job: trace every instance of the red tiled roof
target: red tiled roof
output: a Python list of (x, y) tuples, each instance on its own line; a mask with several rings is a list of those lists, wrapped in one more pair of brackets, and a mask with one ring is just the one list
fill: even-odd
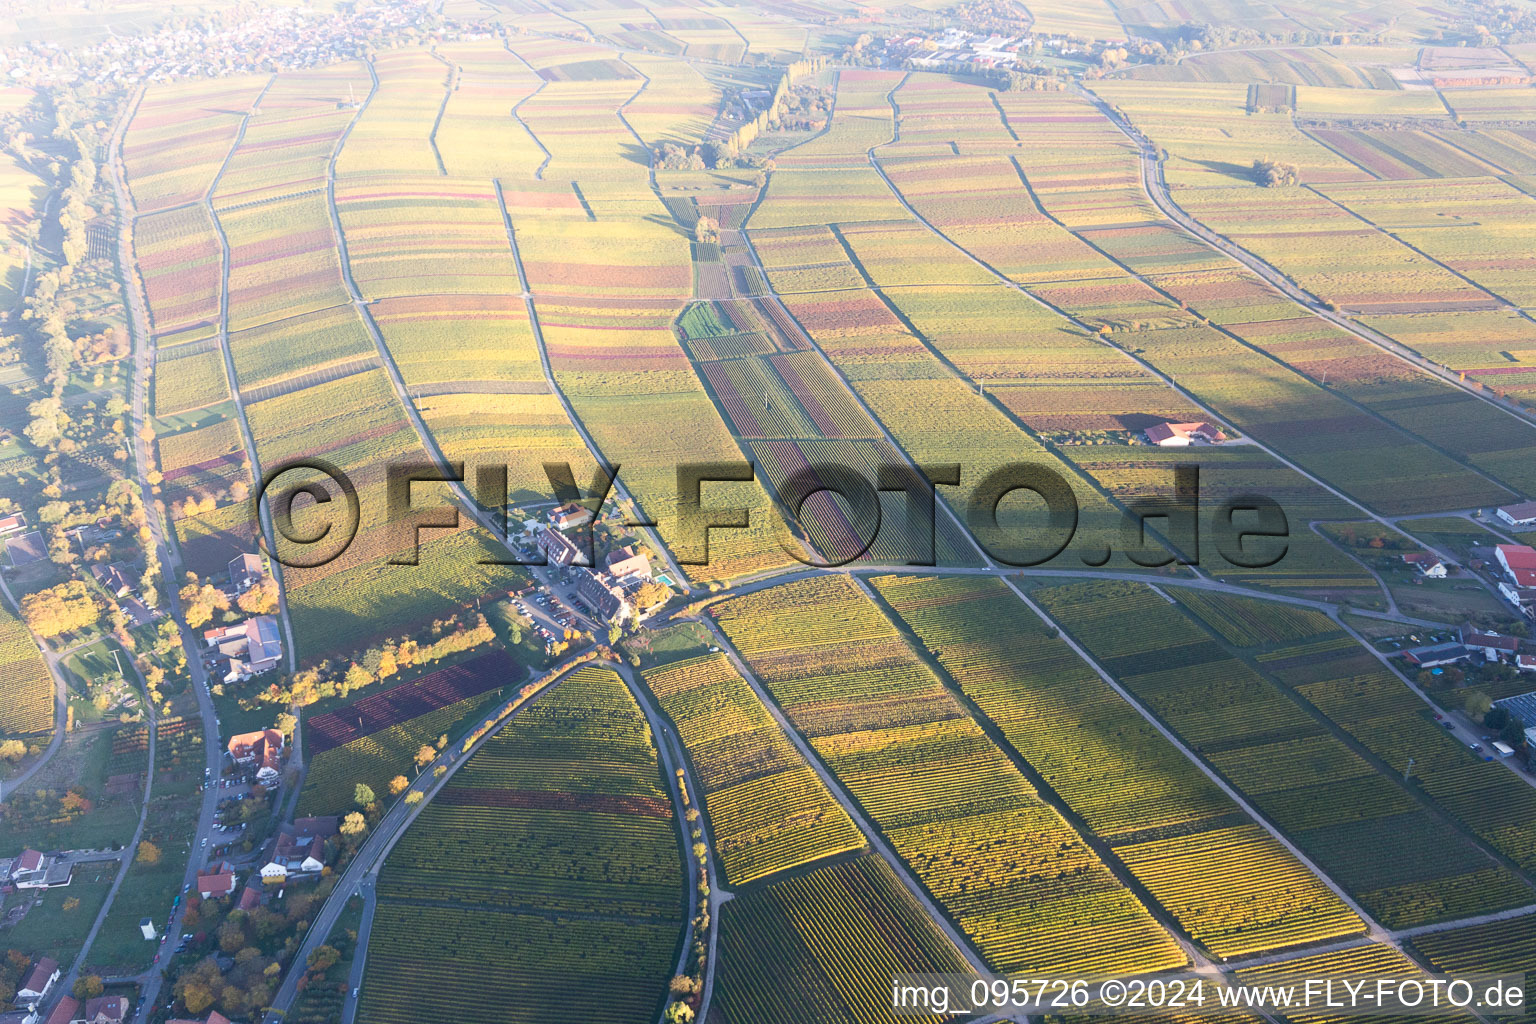
[(59, 970), (58, 962), (48, 957), (41, 957), (28, 975), (23, 983), (18, 987), (18, 991), (24, 991), (43, 992), (51, 982), (52, 975)]
[(1505, 544), (1497, 547), (1498, 552), (1503, 556), (1503, 561), (1513, 570), (1523, 569), (1530, 570), (1536, 570), (1536, 550), (1526, 545)]
[(67, 1024), (76, 1017), (79, 1006), (78, 1001), (71, 996), (65, 995), (46, 1019), (45, 1024)]

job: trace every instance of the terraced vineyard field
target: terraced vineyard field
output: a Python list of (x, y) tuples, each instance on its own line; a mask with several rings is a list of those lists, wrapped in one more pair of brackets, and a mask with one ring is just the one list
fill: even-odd
[[(1392, 768), (1383, 771), (1289, 696), (1284, 688), (1229, 654), (1174, 605), (1142, 585), (1105, 582), (1046, 587), (1038, 591), (1038, 600), (1104, 667), (1296, 843), (1305, 854), (1384, 925), (1400, 928), (1530, 903), (1533, 890), (1513, 872), (1497, 864), (1452, 824), (1423, 805)], [(1304, 677), (1290, 680), (1301, 690)]]
[(0, 703), (0, 736), (24, 736), (47, 732), (53, 727), (54, 683), (30, 634), (23, 623), (4, 604), (0, 602), (0, 677), (3, 681), (3, 699)]
[(1365, 924), (1092, 671), (999, 580), (892, 576), (874, 579), (874, 587), (926, 647), (933, 658), (1050, 788), (1112, 850), (1112, 856), (1166, 908), (1188, 934), (1217, 957), (1233, 958), (1362, 932)]
[(967, 962), (935, 925), (881, 857), (872, 854), (778, 882), (738, 896), (725, 905), (721, 921), (721, 961), (716, 1005), (727, 1024), (777, 1024), (784, 1021), (819, 1020), (832, 1024), (895, 1023), (903, 1018), (891, 1010), (890, 979), (900, 973), (965, 972)]
[(645, 680), (676, 725), (702, 787), (715, 848), (730, 883), (737, 886), (833, 855), (864, 847), (864, 837), (723, 654), (712, 655), (646, 671)]
[[(384, 866), (359, 1013), (366, 1021), (418, 1022), (421, 992), (452, 992), (460, 1013), (507, 1021), (545, 1021), (554, 1013), (573, 1013), (584, 1021), (632, 1022), (655, 1018), (663, 999), (683, 921), (684, 893), (678, 834), (645, 717), (616, 674), (606, 669), (584, 666), (524, 710), (465, 764), (405, 835)], [(424, 935), (435, 936), (435, 952), (423, 957), (420, 942)]]
[(711, 610), (728, 636), (792, 722), (860, 804), (916, 876), (992, 965), (1001, 970), (1149, 971), (1180, 965), (1184, 955), (1133, 894), (1118, 883), (1098, 855), (1038, 794), (1005, 753), (992, 742), (855, 583), (845, 578), (812, 578), (730, 601)]

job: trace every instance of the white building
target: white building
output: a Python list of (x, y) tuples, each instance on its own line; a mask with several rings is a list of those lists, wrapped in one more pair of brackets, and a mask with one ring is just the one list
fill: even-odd
[(1497, 508), (1496, 513), (1497, 517), (1512, 526), (1523, 527), (1536, 525), (1536, 501)]

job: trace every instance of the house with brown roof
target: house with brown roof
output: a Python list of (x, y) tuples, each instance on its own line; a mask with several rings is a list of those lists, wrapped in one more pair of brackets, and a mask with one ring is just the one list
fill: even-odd
[(126, 997), (121, 995), (106, 995), (86, 1001), (83, 1017), (76, 1020), (83, 1020), (85, 1024), (123, 1024), (128, 1014), (129, 1003)]
[(1447, 578), (1448, 570), (1442, 559), (1435, 555), (1425, 552), (1406, 553), (1402, 557), (1403, 562), (1415, 568), (1419, 575), (1429, 578), (1440, 579)]
[(230, 584), (235, 591), (239, 593), (262, 581), (265, 571), (260, 555), (253, 553), (242, 553), (228, 563), (228, 573)]
[(211, 873), (199, 873), (196, 880), (195, 887), (202, 899), (221, 898), (233, 894), (237, 880), (235, 874), (225, 865), (221, 865), (221, 870)]
[(1536, 500), (1513, 505), (1501, 507), (1496, 510), (1496, 515), (1507, 524), (1518, 527), (1536, 526)]
[(133, 587), (121, 562), (108, 565), (96, 563), (91, 566), (91, 574), (98, 584), (114, 598), (123, 598), (133, 592)]
[(227, 751), (233, 762), (240, 767), (257, 766), (257, 781), (267, 786), (277, 781), (280, 771), (284, 740), (282, 733), (274, 728), (232, 736), (228, 742)]
[(70, 995), (65, 995), (54, 1008), (43, 1024), (72, 1024), (77, 1018), (76, 1014), (79, 1010), (79, 1002)]
[(16, 990), (15, 1001), (19, 1004), (34, 1005), (44, 999), (53, 986), (59, 979), (61, 972), (59, 962), (49, 957), (41, 957), (27, 974)]
[(567, 503), (556, 507), (548, 513), (549, 522), (557, 529), (564, 530), (587, 524), (593, 520), (593, 513), (584, 506), (574, 503)]
[(15, 512), (0, 518), (0, 537), (25, 530), (27, 524), (24, 514), (20, 512)]
[(643, 551), (637, 551), (633, 545), (611, 550), (605, 558), (605, 570), (618, 581), (626, 577), (633, 576), (649, 579), (652, 574), (649, 558)]
[(582, 553), (580, 548), (560, 531), (550, 526), (545, 526), (536, 531), (535, 542), (537, 548), (549, 564), (559, 566), (577, 565)]
[(610, 582), (608, 577), (587, 571), (577, 583), (576, 598), (602, 621), (618, 622), (628, 618), (634, 611), (622, 589)]
[(1489, 661), (1499, 661), (1506, 657), (1512, 657), (1521, 651), (1522, 643), (1519, 638), (1480, 630), (1469, 623), (1462, 626), (1459, 632), (1460, 642), (1466, 647), (1482, 654)]

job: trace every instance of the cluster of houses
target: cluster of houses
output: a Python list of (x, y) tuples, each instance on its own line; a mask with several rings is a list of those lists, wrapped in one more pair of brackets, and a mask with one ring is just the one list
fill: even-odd
[[(203, 636), (210, 660), (222, 665), (222, 680), (227, 683), (241, 682), (278, 667), (282, 658), (281, 636), (276, 619), (270, 615), (257, 615), (236, 624), (219, 626), (205, 630)], [(224, 590), (232, 599), (263, 582), (266, 569), (259, 555), (245, 552), (228, 562), (228, 583)]]
[(18, 986), (12, 1002), (20, 1009), (0, 1015), (0, 1024), (123, 1024), (129, 1014), (129, 1001), (124, 995), (104, 995), (81, 1002), (72, 996), (65, 994), (44, 1018), (39, 1008), (58, 983), (62, 973), (59, 963), (50, 957), (41, 957), (29, 970)]
[(120, 1024), (128, 1018), (129, 1002), (125, 995), (102, 995), (82, 1002), (71, 996), (65, 995), (44, 1020), (44, 1024)]
[(292, 878), (308, 877), (319, 874), (326, 865), (326, 844), (339, 834), (339, 822), (335, 816), (296, 818), (291, 824), (283, 825), (273, 844), (269, 857), (258, 873), (263, 886), (282, 885)]
[(1080, 52), (1081, 45), (1061, 35), (1030, 35), (1006, 36), (997, 34), (983, 35), (956, 28), (951, 28), (935, 38), (915, 35), (891, 39), (886, 42), (887, 52), (894, 58), (904, 58), (920, 68), (952, 64), (968, 64), (979, 67), (1006, 69), (1021, 66), (1021, 54), (1028, 59), (1036, 50), (1066, 55)]
[(0, 888), (4, 891), (38, 889), (67, 886), (71, 880), (73, 864), (68, 858), (45, 854), (35, 850), (28, 849), (14, 859), (8, 860), (0, 859)]
[(61, 83), (72, 86), (87, 80), (110, 85), (320, 66), (356, 57), (370, 47), (387, 47), (428, 29), (438, 36), (461, 34), (441, 31), (434, 5), (414, 3), (358, 3), (342, 11), (311, 11), (303, 7), (253, 7), (241, 17), (210, 19), (172, 19), (164, 29), (150, 33), (108, 32), (102, 41), (74, 47), (45, 39), (32, 39), (0, 50), (0, 72), (18, 84), (41, 85)]
[(1413, 666), (1423, 669), (1433, 669), (1464, 662), (1476, 664), (1511, 664), (1522, 671), (1536, 673), (1536, 646), (1517, 637), (1481, 630), (1469, 624), (1461, 627), (1455, 641), (1409, 649), (1403, 653), (1404, 660)]
[(600, 567), (581, 564), (582, 549), (563, 532), (592, 522), (591, 511), (576, 504), (566, 504), (550, 510), (547, 524), (532, 523), (527, 529), (531, 533), (534, 546), (550, 565), (573, 568), (579, 573), (576, 589), (576, 599), (601, 621), (616, 623), (638, 616), (637, 609), (629, 597), (634, 591), (653, 578), (649, 556), (630, 545), (608, 552)]

